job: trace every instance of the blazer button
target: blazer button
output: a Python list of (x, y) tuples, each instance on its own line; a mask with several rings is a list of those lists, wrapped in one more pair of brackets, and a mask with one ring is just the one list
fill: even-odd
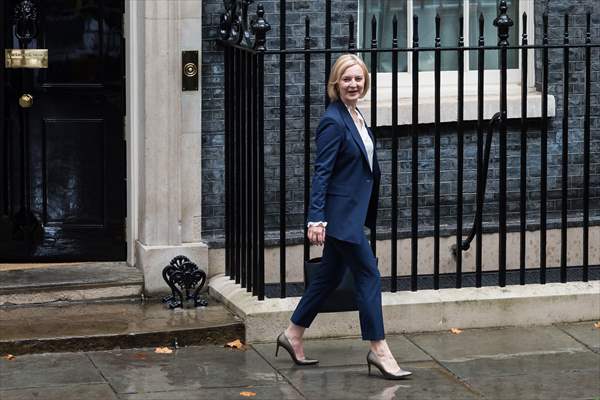
[(371, 179), (366, 179), (367, 184), (368, 183), (371, 182)]

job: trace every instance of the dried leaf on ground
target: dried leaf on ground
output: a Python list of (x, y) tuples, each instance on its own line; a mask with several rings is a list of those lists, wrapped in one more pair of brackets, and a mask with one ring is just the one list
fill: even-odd
[(3, 358), (9, 361), (11, 361), (15, 359), (16, 358), (15, 356), (11, 354), (8, 354), (3, 357)]
[(146, 355), (142, 353), (135, 353), (133, 357), (138, 360), (144, 360), (146, 359)]
[(454, 334), (458, 334), (462, 333), (462, 330), (458, 328), (452, 328), (451, 327), (450, 332)]
[(594, 327), (598, 329), (600, 329), (600, 321), (599, 321), (595, 323), (594, 322)]
[(167, 347), (158, 347), (155, 349), (155, 353), (164, 354), (170, 354), (174, 351), (173, 350)]
[(239, 393), (241, 394), (239, 395), (246, 397), (252, 397), (257, 395), (255, 394), (257, 393), (248, 391), (244, 391)]
[(242, 342), (238, 339), (235, 340), (224, 345), (226, 346), (223, 347), (227, 347), (237, 349), (244, 349), (244, 346)]

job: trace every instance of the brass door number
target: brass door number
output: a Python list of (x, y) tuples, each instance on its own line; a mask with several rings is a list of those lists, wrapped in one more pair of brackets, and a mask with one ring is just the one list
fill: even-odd
[(5, 67), (8, 69), (31, 68), (48, 68), (48, 49), (5, 49)]
[(182, 91), (198, 91), (198, 51), (182, 51)]

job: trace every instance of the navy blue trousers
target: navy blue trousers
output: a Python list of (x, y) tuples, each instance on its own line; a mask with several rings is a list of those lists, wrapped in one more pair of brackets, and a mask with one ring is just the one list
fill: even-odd
[(339, 284), (346, 266), (350, 268), (354, 278), (362, 337), (363, 340), (381, 340), (385, 338), (384, 331), (381, 301), (381, 286), (380, 277), (375, 258), (367, 240), (364, 236), (359, 244), (351, 243), (326, 236), (320, 269), (306, 290), (292, 316), (291, 321), (295, 324), (308, 328), (318, 313), (321, 305)]

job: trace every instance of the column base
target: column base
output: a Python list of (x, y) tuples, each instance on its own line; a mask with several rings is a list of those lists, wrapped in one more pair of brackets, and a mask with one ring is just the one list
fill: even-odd
[(156, 297), (170, 293), (170, 289), (162, 277), (162, 270), (175, 256), (182, 255), (188, 258), (206, 272), (210, 276), (209, 266), (208, 247), (205, 243), (200, 242), (169, 246), (149, 246), (136, 241), (135, 247), (136, 259), (136, 266), (144, 273), (144, 293), (149, 296)]

